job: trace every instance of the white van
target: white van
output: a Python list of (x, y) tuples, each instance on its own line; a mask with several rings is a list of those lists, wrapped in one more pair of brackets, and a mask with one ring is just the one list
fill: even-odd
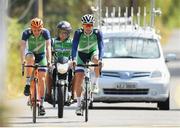
[(122, 29), (122, 31), (115, 27), (110, 30), (102, 29), (103, 34), (104, 38), (104, 42), (105, 52), (103, 60), (104, 66), (103, 66), (101, 78), (99, 80), (99, 88), (100, 90), (98, 94), (93, 94), (94, 102), (105, 102), (109, 103), (118, 102), (156, 102), (159, 109), (165, 110), (169, 110), (170, 84), (169, 86), (170, 80), (170, 74), (167, 67), (165, 62), (171, 60), (175, 58), (174, 56), (167, 56), (167, 58), (164, 58), (160, 42), (160, 36), (156, 33), (154, 29), (148, 27), (144, 28), (143, 27), (137, 28), (139, 27), (126, 26), (126, 29)]

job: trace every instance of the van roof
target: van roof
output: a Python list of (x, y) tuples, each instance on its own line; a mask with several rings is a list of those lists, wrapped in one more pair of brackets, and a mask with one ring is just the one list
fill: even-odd
[(142, 38), (151, 39), (155, 39), (159, 40), (161, 38), (160, 35), (158, 35), (155, 31), (155, 29), (148, 27), (141, 27), (134, 25), (130, 25), (124, 26), (126, 25), (120, 26), (111, 26), (107, 25), (109, 26), (102, 26), (101, 30), (102, 30), (104, 37), (115, 37), (130, 38)]

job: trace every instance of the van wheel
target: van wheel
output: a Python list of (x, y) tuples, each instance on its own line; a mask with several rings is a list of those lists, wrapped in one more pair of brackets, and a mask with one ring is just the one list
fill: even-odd
[(169, 102), (169, 97), (165, 100), (167, 101), (162, 102), (158, 102), (157, 105), (160, 111), (161, 110), (169, 110), (170, 109), (169, 105), (170, 107)]

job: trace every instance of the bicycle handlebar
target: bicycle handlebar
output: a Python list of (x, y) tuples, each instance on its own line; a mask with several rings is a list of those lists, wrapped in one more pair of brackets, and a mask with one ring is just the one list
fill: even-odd
[(44, 67), (48, 67), (46, 66), (34, 65), (24, 65), (24, 67), (30, 67), (35, 68)]
[(44, 67), (48, 67), (46, 66), (40, 66), (39, 64), (29, 65), (22, 64), (22, 76), (24, 76), (24, 67), (31, 67), (37, 69), (35, 68)]
[(100, 65), (98, 64), (79, 64), (75, 66), (86, 67), (88, 68), (89, 67), (96, 67)]

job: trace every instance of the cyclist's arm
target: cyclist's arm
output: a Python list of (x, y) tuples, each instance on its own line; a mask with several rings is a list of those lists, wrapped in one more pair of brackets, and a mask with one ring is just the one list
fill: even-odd
[(44, 39), (45, 37), (46, 43), (46, 52), (47, 62), (50, 63), (51, 63), (51, 39), (49, 30), (48, 30), (44, 28), (43, 30), (43, 34), (42, 32)]
[(75, 60), (76, 58), (77, 49), (79, 41), (80, 36), (80, 32), (79, 31), (75, 31), (75, 32), (72, 43), (72, 60)]
[(51, 62), (51, 43), (50, 39), (48, 40), (46, 40), (46, 48), (47, 46), (46, 51), (47, 49), (46, 53), (47, 51), (47, 60), (50, 64)]
[(102, 58), (104, 54), (104, 47), (103, 36), (101, 31), (98, 31), (97, 35), (98, 33), (97, 37), (98, 35), (98, 44), (99, 56), (99, 60), (102, 60)]
[(27, 29), (22, 33), (22, 37), (20, 42), (21, 50), (21, 63), (23, 64), (25, 60), (25, 52), (26, 46), (26, 42), (31, 34), (31, 32), (29, 28)]

